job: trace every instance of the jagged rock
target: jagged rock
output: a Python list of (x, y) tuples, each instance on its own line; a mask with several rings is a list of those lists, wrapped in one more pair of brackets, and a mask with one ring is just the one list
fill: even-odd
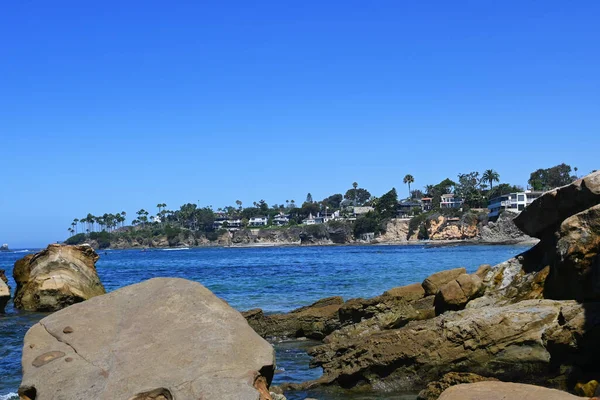
[(435, 298), (435, 306), (436, 314), (440, 314), (446, 311), (456, 311), (464, 308), (469, 301), (483, 294), (484, 287), (482, 282), (478, 275), (461, 274), (454, 280), (447, 283), (441, 287)]
[(471, 373), (451, 372), (444, 375), (442, 378), (437, 381), (427, 384), (426, 388), (419, 392), (417, 400), (437, 400), (444, 391), (450, 387), (461, 384), (472, 383), (487, 381), (499, 381), (495, 378), (485, 377)]
[(555, 234), (540, 241), (536, 246), (512, 259), (498, 265), (486, 273), (483, 280), (486, 287), (486, 296), (469, 303), (467, 307), (478, 307), (484, 305), (513, 303), (521, 300), (539, 298), (564, 299), (575, 299), (581, 301), (600, 301), (600, 205), (597, 205), (564, 220)]
[(425, 296), (425, 291), (421, 283), (415, 283), (409, 285), (393, 288), (383, 293), (385, 295), (403, 299), (407, 301), (413, 301), (421, 299)]
[(562, 299), (593, 300), (600, 300), (600, 204), (599, 204), (564, 220), (560, 226), (556, 248), (556, 260), (548, 278), (546, 282), (546, 297)]
[(335, 340), (310, 350), (313, 366), (322, 366), (324, 374), (317, 383), (330, 384), (334, 383), (344, 387), (365, 386), (373, 389), (394, 390), (412, 390), (421, 389), (428, 383), (451, 371), (464, 371), (506, 380), (545, 384), (562, 382), (557, 366), (572, 366), (590, 371), (595, 370), (600, 350), (596, 344), (600, 337), (600, 303), (580, 304), (574, 301), (529, 300), (502, 307), (488, 307), (443, 314), (433, 319), (411, 322), (399, 329), (380, 331), (344, 340)]
[(338, 296), (320, 300), (309, 306), (303, 307), (286, 314), (280, 314), (266, 315), (259, 309), (254, 309), (242, 313), (252, 328), (260, 335), (264, 337), (306, 337), (314, 339), (321, 339), (341, 326), (338, 316), (338, 311), (343, 303), (343, 299)]
[(514, 223), (514, 219), (518, 214), (508, 211), (500, 213), (497, 220), (493, 222), (488, 222), (487, 225), (481, 227), (479, 235), (480, 240), (487, 243), (514, 243), (535, 240), (529, 236), (524, 234)]
[(460, 275), (466, 273), (466, 268), (456, 268), (454, 269), (441, 271), (431, 275), (423, 281), (422, 285), (425, 291), (425, 295), (435, 295), (440, 289), (443, 285), (455, 279)]
[(398, 328), (404, 326), (411, 321), (429, 319), (435, 317), (435, 312), (433, 306), (434, 296), (430, 296), (411, 303), (402, 302), (396, 303), (384, 310), (383, 308), (377, 313), (356, 323), (346, 324), (341, 328), (333, 332), (322, 341), (330, 345), (341, 346), (347, 342), (371, 335), (376, 332)]
[[(65, 400), (96, 399), (195, 399), (264, 400), (270, 398), (268, 387), (274, 373), (274, 351), (271, 345), (257, 335), (240, 314), (198, 283), (177, 278), (157, 278), (129, 286), (69, 307), (47, 316), (29, 330), (25, 336), (22, 360), (23, 378), (18, 394), (41, 400), (59, 398)], [(72, 328), (71, 334), (62, 332), (67, 325)]]
[(483, 281), (488, 273), (492, 270), (492, 266), (488, 264), (484, 264), (480, 265), (475, 273), (475, 275), (476, 275)]
[(105, 293), (105, 290), (96, 272), (95, 263), (99, 257), (91, 247), (87, 245), (72, 246), (51, 244), (44, 250), (38, 253), (26, 256), (14, 263), (13, 276), (17, 284), (14, 301), (16, 308), (32, 311), (55, 311), (65, 307)]
[(528, 400), (581, 400), (581, 398), (562, 391), (532, 385), (503, 382), (478, 382), (480, 383), (462, 384), (451, 387), (443, 392), (438, 400), (505, 400), (509, 399)]
[(517, 227), (527, 235), (542, 239), (550, 235), (557, 230), (559, 226), (565, 219), (600, 203), (600, 170), (576, 181), (569, 185), (547, 192), (537, 199), (520, 213), (514, 220)]

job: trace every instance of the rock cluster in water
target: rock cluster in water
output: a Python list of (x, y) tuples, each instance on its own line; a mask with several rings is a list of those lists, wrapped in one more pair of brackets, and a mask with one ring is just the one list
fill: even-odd
[[(323, 378), (300, 385), (285, 385), (284, 388), (295, 389), (323, 385), (336, 385), (346, 388), (366, 388), (378, 390), (418, 390), (452, 372), (477, 374), (485, 378), (494, 378), (570, 390), (600, 375), (597, 361), (600, 357), (600, 281), (600, 171), (579, 180), (568, 186), (546, 193), (527, 208), (514, 222), (527, 235), (540, 239), (539, 244), (526, 252), (494, 267), (484, 265), (474, 274), (467, 274), (464, 269), (445, 271), (430, 276), (422, 283), (393, 289), (373, 299), (355, 299), (344, 302), (338, 298), (327, 299), (288, 314), (265, 315), (258, 309), (244, 314), (260, 335), (305, 336), (323, 340), (323, 344), (310, 350), (313, 366), (323, 367)], [(520, 386), (506, 386), (486, 382), (476, 384), (484, 390), (514, 390), (527, 399), (536, 394), (542, 398), (570, 399), (566, 393)], [(466, 389), (446, 399), (463, 398)], [(461, 379), (449, 379), (454, 385)]]
[(96, 272), (95, 263), (99, 257), (89, 245), (70, 246), (55, 244), (51, 244), (44, 250), (35, 254), (30, 254), (14, 263), (13, 276), (17, 284), (14, 301), (15, 308), (31, 311), (55, 311), (71, 305), (105, 293), (105, 290)]

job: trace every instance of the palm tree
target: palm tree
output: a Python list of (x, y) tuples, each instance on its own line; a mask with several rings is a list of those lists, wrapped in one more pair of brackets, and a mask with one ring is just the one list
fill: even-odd
[(121, 226), (123, 226), (126, 219), (126, 213), (127, 212), (123, 211), (119, 214), (122, 216), (121, 222)]
[(73, 224), (71, 224), (75, 226), (75, 233), (77, 233), (77, 224), (78, 224), (80, 220), (77, 218), (76, 217), (73, 221)]
[(414, 178), (412, 175), (408, 174), (404, 176), (403, 182), (404, 184), (408, 184), (409, 198), (410, 196), (410, 184), (413, 183), (414, 183)]
[(352, 186), (354, 190), (354, 200), (353, 205), (356, 206), (357, 202), (357, 191), (358, 183), (353, 181)]
[(235, 202), (239, 209), (241, 210), (242, 208), (242, 201), (238, 200), (235, 201)]
[(428, 184), (430, 185), (426, 185), (424, 189), (425, 189), (425, 194), (429, 196), (431, 196), (433, 192), (434, 188), (434, 185)]
[(482, 181), (491, 183), (490, 184), (490, 190), (494, 189), (493, 188), (493, 182), (499, 182), (499, 177), (500, 177), (498, 173), (492, 169), (489, 169), (485, 171), (484, 172), (482, 176)]

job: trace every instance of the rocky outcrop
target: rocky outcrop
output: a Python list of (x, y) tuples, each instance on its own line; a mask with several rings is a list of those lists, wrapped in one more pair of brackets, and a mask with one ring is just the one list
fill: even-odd
[(562, 391), (532, 385), (502, 382), (479, 382), (481, 383), (463, 384), (454, 386), (444, 391), (438, 400), (504, 400), (508, 399), (529, 400), (583, 400), (581, 398)]
[(488, 381), (498, 381), (497, 379), (488, 377), (483, 377), (479, 375), (471, 373), (450, 372), (444, 375), (440, 380), (429, 383), (426, 388), (419, 392), (417, 400), (437, 400), (444, 391), (450, 387), (461, 384), (474, 383)]
[(409, 220), (405, 219), (391, 219), (386, 225), (385, 232), (376, 238), (378, 242), (391, 243), (404, 243), (408, 241), (409, 225)]
[(331, 297), (320, 300), (309, 306), (303, 307), (286, 314), (265, 315), (261, 309), (255, 309), (247, 311), (242, 314), (247, 320), (251, 327), (260, 335), (264, 337), (306, 337), (319, 340), (323, 338), (341, 326), (338, 316), (338, 312), (343, 303), (342, 297)]
[(0, 247), (0, 251), (9, 251), (9, 249), (8, 244), (2, 244)]
[(573, 215), (581, 212), (600, 203), (600, 170), (576, 181), (569, 185), (555, 189), (546, 193), (536, 200), (515, 218), (514, 222), (521, 231), (530, 236), (543, 239), (555, 232), (564, 220)]
[(431, 275), (423, 281), (422, 285), (424, 289), (426, 295), (436, 295), (442, 286), (464, 274), (466, 274), (466, 268), (456, 268), (451, 270), (446, 270), (435, 273)]
[(478, 220), (476, 216), (468, 213), (465, 213), (461, 218), (452, 218), (441, 215), (429, 219), (427, 224), (428, 236), (430, 240), (460, 240), (473, 239), (477, 237), (479, 233)]
[(38, 253), (28, 255), (14, 263), (13, 276), (17, 284), (14, 301), (16, 308), (32, 311), (55, 311), (71, 305), (105, 293), (105, 290), (96, 272), (95, 263), (99, 257), (91, 247), (86, 245), (72, 246), (53, 244)]
[(258, 336), (248, 325), (241, 315), (198, 283), (176, 278), (156, 278), (109, 293), (72, 306), (52, 314), (33, 326), (25, 336), (22, 360), (23, 378), (19, 391), (20, 397), (41, 400), (60, 397), (65, 400), (94, 399), (213, 399), (271, 400), (268, 388), (274, 373), (274, 351), (271, 345)]
[(571, 368), (560, 369), (561, 365), (576, 367), (589, 371), (596, 370), (595, 361), (600, 354), (600, 349), (593, 344), (600, 339), (600, 304), (582, 305), (574, 301), (529, 300), (502, 307), (488, 307), (443, 314), (433, 319), (410, 322), (402, 328), (377, 332), (357, 337), (348, 337), (346, 341), (332, 340), (311, 350), (312, 366), (322, 366), (325, 375), (318, 382), (325, 384), (334, 383), (347, 388), (359, 386), (384, 390), (410, 390), (421, 389), (429, 382), (439, 379), (443, 374), (454, 371), (466, 371), (503, 380), (511, 380), (565, 387)]
[(507, 211), (499, 214), (497, 221), (491, 221), (486, 224), (481, 226), (479, 233), (479, 240), (488, 243), (507, 243), (530, 242), (536, 241), (535, 239), (523, 233), (514, 223), (514, 219), (518, 214)]
[[(576, 382), (593, 382), (579, 385), (589, 393), (600, 371), (596, 361), (600, 355), (598, 344), (600, 337), (600, 198), (594, 197), (600, 188), (599, 174), (595, 174), (566, 187), (544, 195), (531, 205), (530, 218), (543, 219), (546, 211), (551, 221), (528, 221), (520, 217), (529, 234), (540, 239), (534, 247), (512, 259), (494, 266), (482, 265), (475, 274), (467, 275), (465, 268), (439, 272), (425, 279), (419, 288), (417, 284), (391, 290), (376, 298), (348, 300), (338, 311), (341, 327), (323, 339), (324, 344), (310, 350), (313, 366), (323, 368), (323, 378), (303, 384), (302, 389), (318, 385), (338, 385), (342, 387), (383, 390), (417, 390), (451, 372), (472, 373), (503, 380), (511, 380), (573, 390)], [(404, 297), (402, 301), (390, 302), (395, 296)], [(572, 198), (581, 195), (583, 199)]]
[(455, 279), (447, 283), (441, 287), (435, 298), (435, 306), (436, 314), (440, 314), (449, 311), (454, 311), (463, 309), (469, 301), (482, 295), (484, 290), (483, 282), (477, 274), (470, 275), (465, 273), (460, 275)]

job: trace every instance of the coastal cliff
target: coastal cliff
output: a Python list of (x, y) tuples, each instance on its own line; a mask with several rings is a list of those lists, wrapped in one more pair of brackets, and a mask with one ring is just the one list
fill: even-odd
[(161, 231), (145, 231), (141, 229), (125, 228), (115, 233), (110, 234), (103, 232), (80, 237), (82, 241), (66, 243), (73, 244), (87, 243), (95, 249), (160, 248), (172, 247), (245, 246), (329, 245), (352, 244), (405, 244), (418, 243), (423, 240), (439, 243), (461, 241), (488, 243), (509, 243), (528, 242), (535, 240), (521, 232), (513, 222), (516, 214), (502, 213), (496, 222), (488, 222), (485, 213), (465, 212), (459, 218), (438, 213), (426, 214), (410, 219), (390, 219), (383, 226), (380, 233), (372, 236), (365, 235), (355, 236), (352, 225), (348, 223), (333, 221), (326, 224), (293, 226), (287, 227), (247, 228), (229, 232), (224, 229), (209, 233), (180, 229), (168, 235)]

